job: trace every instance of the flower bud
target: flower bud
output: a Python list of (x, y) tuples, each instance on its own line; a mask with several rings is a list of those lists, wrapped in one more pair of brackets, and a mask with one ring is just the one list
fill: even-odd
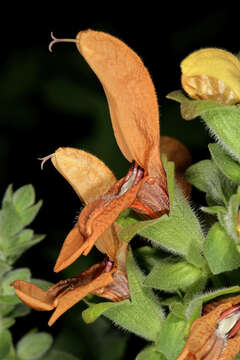
[(182, 75), (181, 81), (184, 89), (190, 97), (200, 100), (210, 100), (218, 103), (230, 105), (240, 102), (240, 62), (236, 56), (225, 50), (213, 48), (208, 48), (199, 50), (191, 54), (182, 61), (181, 65)]

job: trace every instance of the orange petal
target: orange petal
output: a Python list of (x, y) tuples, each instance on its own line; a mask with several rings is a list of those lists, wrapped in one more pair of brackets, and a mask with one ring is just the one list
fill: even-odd
[(190, 194), (191, 190), (191, 186), (184, 178), (184, 174), (185, 170), (192, 164), (191, 156), (187, 148), (179, 141), (173, 138), (166, 136), (161, 136), (161, 143), (160, 150), (161, 154), (165, 154), (167, 157), (168, 161), (173, 161), (175, 164), (175, 173), (176, 179), (178, 183), (181, 187), (185, 195), (187, 196)]
[(220, 357), (219, 356), (219, 360), (234, 360), (239, 352), (240, 352), (240, 333), (238, 333), (232, 338), (227, 340), (226, 345)]
[(159, 115), (157, 98), (154, 86), (148, 71), (141, 60), (136, 53), (120, 40), (106, 33), (89, 30), (78, 32), (76, 45), (79, 51), (88, 63), (99, 79), (104, 89), (108, 102), (113, 127), (116, 140), (124, 156), (131, 162), (134, 160), (152, 176), (155, 176), (150, 172), (154, 169), (159, 172), (162, 168), (159, 153)]
[(99, 159), (91, 154), (81, 150), (67, 147), (68, 148), (60, 148), (55, 151), (51, 158), (52, 162), (55, 167), (65, 178), (71, 185), (82, 201), (86, 204), (95, 200), (107, 192), (114, 184), (117, 181), (114, 175), (108, 167)]
[[(106, 200), (107, 198), (101, 201), (91, 214), (89, 214), (89, 218), (86, 224), (86, 228), (89, 236), (83, 244), (80, 250), (81, 254), (87, 255), (90, 251), (94, 245), (96, 241), (104, 232), (115, 220), (121, 212), (127, 208), (132, 204), (136, 197), (136, 195), (143, 184), (147, 181), (148, 177), (145, 177), (136, 185), (131, 188), (122, 195), (118, 197), (109, 198), (109, 200)], [(83, 213), (88, 210), (86, 206), (82, 211), (78, 220), (79, 223), (81, 223), (81, 217), (86, 215)], [(121, 182), (121, 179), (116, 185)]]
[(23, 303), (32, 308), (42, 311), (51, 310), (55, 307), (53, 303), (54, 299), (54, 297), (49, 296), (48, 293), (35, 285), (22, 280), (17, 280), (13, 282), (12, 281), (11, 286), (14, 286), (15, 292), (17, 296), (21, 299)]
[(118, 233), (122, 230), (122, 226), (117, 223), (113, 223), (98, 239), (95, 244), (96, 248), (101, 252), (106, 255), (112, 260), (114, 260), (120, 244), (120, 241), (118, 237)]
[(76, 288), (65, 293), (63, 296), (59, 297), (56, 309), (52, 315), (48, 323), (50, 327), (63, 313), (64, 313), (82, 299), (89, 294), (100, 288), (102, 288), (106, 286), (112, 282), (113, 280), (112, 276), (112, 272), (107, 272), (109, 273), (104, 273), (99, 276), (88, 284), (77, 287)]
[(62, 270), (72, 264), (79, 256), (79, 250), (84, 242), (84, 238), (80, 233), (79, 228), (76, 224), (73, 229), (70, 231), (65, 240), (62, 247), (59, 255), (56, 262), (54, 269), (55, 272), (58, 272)]

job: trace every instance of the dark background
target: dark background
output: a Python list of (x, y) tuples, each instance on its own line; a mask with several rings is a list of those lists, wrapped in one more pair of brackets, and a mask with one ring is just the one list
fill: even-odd
[[(150, 3), (131, 5), (127, 3), (115, 3), (108, 6), (104, 4), (67, 2), (62, 4), (41, 4), (21, 5), (6, 4), (2, 10), (1, 33), (1, 76), (0, 87), (1, 91), (0, 144), (0, 194), (2, 194), (9, 183), (13, 183), (15, 189), (27, 183), (32, 183), (36, 189), (37, 199), (44, 199), (44, 204), (33, 226), (35, 232), (47, 234), (46, 239), (41, 243), (27, 252), (16, 265), (30, 268), (34, 277), (41, 278), (55, 282), (60, 279), (75, 274), (94, 262), (100, 255), (96, 253), (80, 260), (59, 275), (53, 274), (52, 269), (62, 242), (72, 226), (81, 207), (79, 200), (67, 182), (59, 175), (49, 161), (41, 172), (38, 158), (52, 153), (60, 146), (69, 146), (82, 148), (100, 157), (115, 173), (118, 178), (126, 173), (129, 165), (116, 146), (111, 127), (106, 100), (102, 88), (95, 76), (78, 53), (74, 44), (56, 44), (51, 54), (48, 50), (51, 30), (58, 37), (74, 38), (79, 31), (90, 28), (111, 33), (124, 41), (140, 55), (151, 74), (158, 94), (161, 119), (161, 134), (176, 137), (187, 145), (193, 157), (193, 163), (208, 156), (207, 145), (209, 139), (206, 131), (198, 119), (188, 123), (180, 118), (178, 105), (165, 98), (168, 93), (180, 88), (180, 61), (192, 51), (205, 47), (220, 47), (235, 53), (239, 53), (239, 23), (236, 9), (230, 6), (192, 3), (191, 7), (169, 3), (162, 4), (157, 8)], [(78, 304), (60, 319), (50, 330), (55, 336), (57, 346), (85, 359), (133, 359), (145, 343), (139, 338), (122, 333), (111, 325), (107, 320), (101, 319), (92, 325), (82, 324), (81, 311), (86, 305)], [(47, 321), (49, 314), (33, 312), (27, 319), (21, 320), (12, 328), (16, 340), (33, 326), (48, 332)]]

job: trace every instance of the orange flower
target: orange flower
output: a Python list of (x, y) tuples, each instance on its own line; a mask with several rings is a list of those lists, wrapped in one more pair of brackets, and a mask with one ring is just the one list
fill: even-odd
[(101, 82), (107, 98), (114, 132), (118, 144), (123, 154), (132, 165), (127, 175), (120, 180), (114, 183), (107, 193), (88, 204), (82, 211), (78, 219), (79, 239), (71, 243), (64, 244), (55, 267), (55, 271), (59, 271), (72, 263), (82, 254), (87, 255), (90, 251), (99, 237), (115, 220), (122, 211), (130, 207), (145, 216), (155, 218), (169, 212), (169, 201), (166, 178), (160, 156), (160, 137), (158, 103), (153, 83), (147, 70), (138, 56), (124, 43), (118, 39), (106, 33), (89, 30), (79, 32), (76, 39), (54, 39), (50, 45), (50, 49), (55, 42), (64, 41), (75, 41), (79, 51), (93, 70)]
[[(114, 302), (129, 298), (128, 282), (126, 272), (126, 264), (127, 244), (119, 240), (118, 234), (122, 227), (117, 223), (113, 223), (96, 241), (95, 246), (107, 257), (102, 261), (92, 266), (88, 269), (80, 274), (70, 279), (60, 281), (55, 285), (45, 291), (33, 284), (20, 280), (15, 281), (10, 285), (14, 286), (16, 294), (25, 304), (37, 310), (55, 310), (48, 324), (52, 325), (62, 314), (88, 294), (94, 294), (108, 299)], [(52, 156), (52, 160), (57, 168), (70, 183), (76, 191), (83, 202), (87, 203), (93, 201), (108, 190), (116, 180), (114, 176), (108, 168), (98, 159), (94, 156), (80, 150), (69, 148), (60, 148)], [(78, 225), (77, 223), (67, 236), (64, 245), (65, 256), (68, 253), (70, 245), (70, 253), (80, 247), (84, 241), (80, 234)]]
[(204, 307), (204, 315), (193, 322), (190, 329), (190, 334), (183, 350), (177, 360), (182, 360), (186, 359), (191, 360), (233, 360), (240, 351), (240, 296), (235, 296), (210, 303)]
[[(66, 311), (89, 294), (93, 294), (110, 300), (116, 302), (129, 298), (128, 280), (126, 274), (126, 264), (125, 264), (127, 249), (127, 244), (120, 241), (117, 236), (117, 224), (115, 224), (104, 235), (101, 239), (100, 245), (103, 247), (107, 246), (112, 245), (109, 249), (111, 254), (116, 252), (112, 261), (108, 256), (105, 260), (93, 265), (85, 271), (78, 275), (72, 278), (60, 281), (45, 291), (35, 285), (22, 280), (16, 280), (10, 285), (14, 286), (16, 294), (25, 304), (35, 309), (44, 311), (55, 309), (48, 323), (50, 326)], [(78, 228), (73, 228), (70, 234), (74, 237)]]

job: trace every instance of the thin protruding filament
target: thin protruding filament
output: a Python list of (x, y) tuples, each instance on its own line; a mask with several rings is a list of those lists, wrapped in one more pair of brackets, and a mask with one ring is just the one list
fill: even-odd
[(76, 43), (79, 41), (76, 39), (67, 39), (69, 38), (60, 39), (56, 38), (53, 34), (53, 32), (51, 32), (51, 38), (54, 39), (50, 42), (49, 47), (48, 46), (50, 52), (52, 52), (52, 48), (55, 43), (62, 42), (71, 42)]

